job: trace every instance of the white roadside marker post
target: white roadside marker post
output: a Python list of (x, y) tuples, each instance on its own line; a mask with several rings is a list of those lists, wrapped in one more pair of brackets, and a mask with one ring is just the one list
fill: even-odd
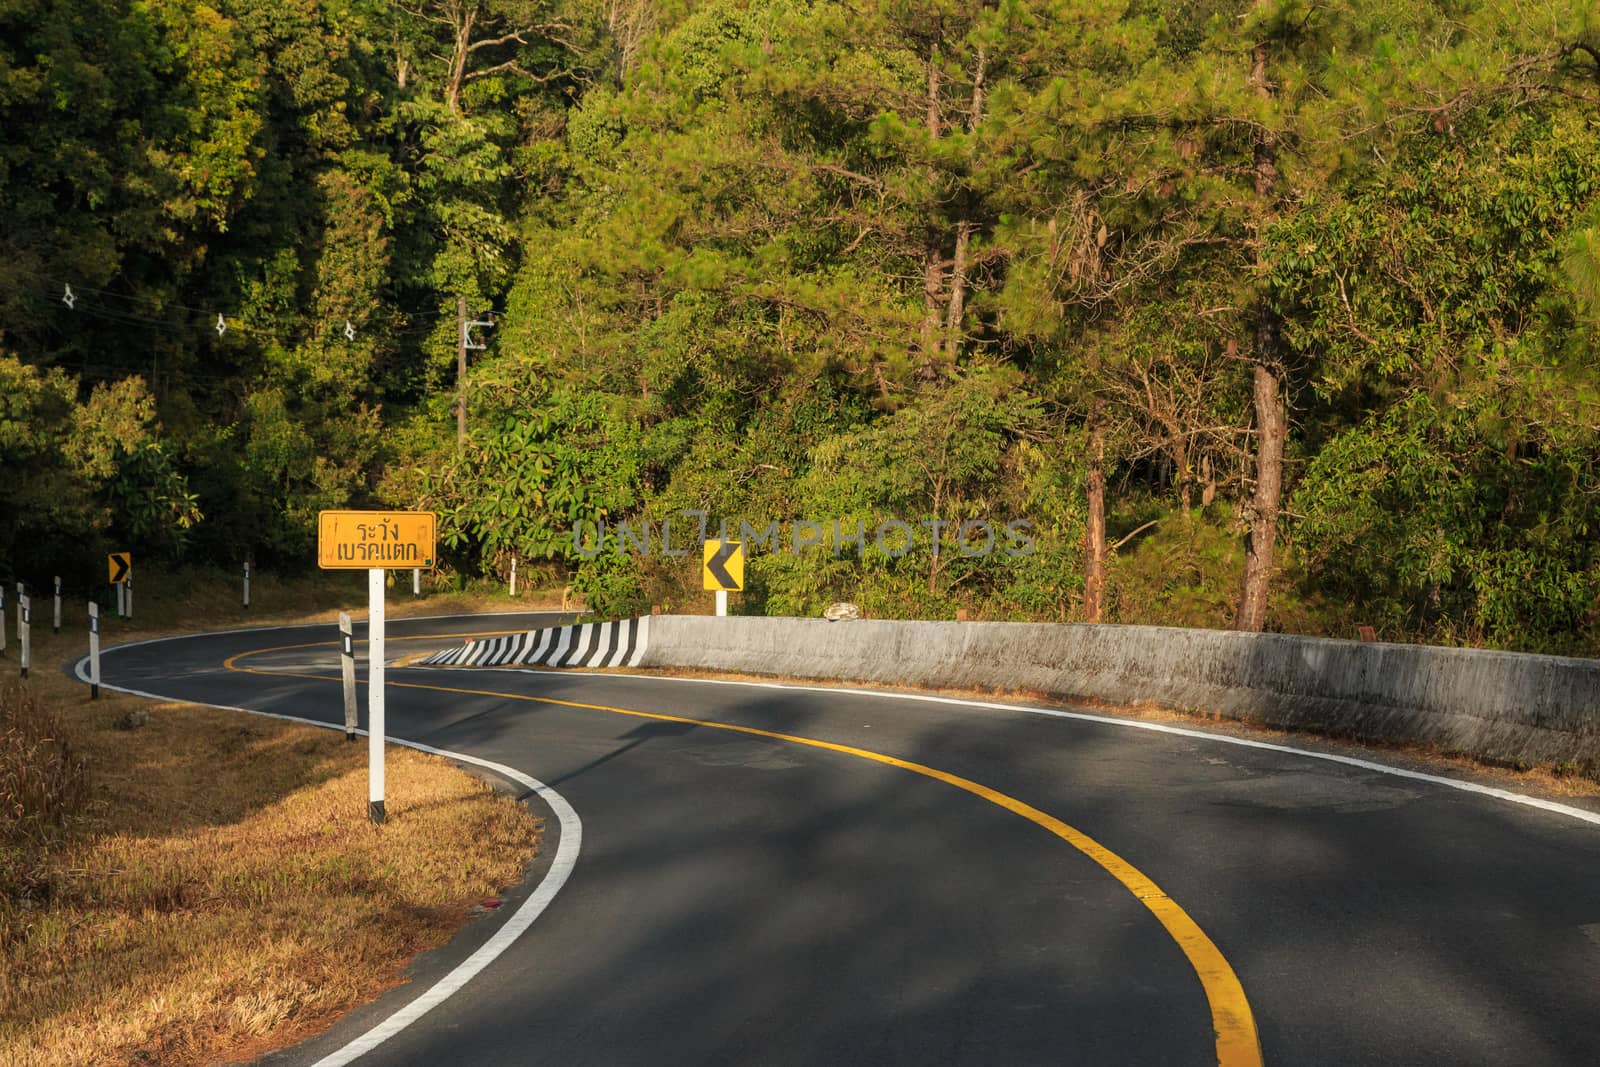
[(510, 579), (509, 596), (514, 599), (516, 595), (517, 575), (517, 557), (513, 555), (510, 568)]
[(21, 678), (27, 678), (29, 673), (30, 659), (31, 601), (26, 595), (19, 595), (18, 606), (18, 623), (21, 664)]
[(728, 594), (726, 590), (718, 589), (715, 594), (716, 602), (716, 617), (726, 617), (728, 613)]
[(61, 576), (54, 576), (54, 583), (53, 633), (60, 634), (61, 620)]
[(243, 582), (242, 605), (245, 610), (250, 609), (250, 593), (251, 565), (248, 559), (243, 564)]
[(369, 625), (368, 646), (369, 670), (369, 819), (377, 825), (385, 822), (384, 741), (385, 728), (384, 707), (384, 604), (386, 571), (380, 568), (370, 568), (369, 573)]
[(341, 662), (346, 740), (350, 742), (355, 742), (358, 725), (355, 664), (352, 621), (348, 613), (341, 612), (339, 616), (339, 626), (341, 637)]
[(420, 569), (413, 569), (412, 573), (413, 579), (413, 597), (420, 597)]
[(91, 699), (98, 699), (100, 687), (99, 609), (97, 603), (89, 602), (88, 607)]
[(126, 592), (126, 617), (131, 619), (133, 615), (133, 598), (131, 568), (124, 584)]
[(126, 610), (125, 606), (126, 602), (125, 585), (119, 582), (116, 586), (117, 615), (120, 619), (126, 616)]

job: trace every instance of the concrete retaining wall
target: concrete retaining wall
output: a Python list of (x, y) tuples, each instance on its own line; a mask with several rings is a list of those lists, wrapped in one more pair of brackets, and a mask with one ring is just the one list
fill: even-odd
[(650, 643), (640, 665), (713, 669), (791, 677), (984, 690), (1033, 690), (1066, 700), (1096, 700), (1119, 705), (1152, 704), (1286, 727), (1372, 739), (1438, 744), (1442, 749), (1510, 763), (1575, 761), (1600, 766), (1600, 661), (1469, 650), (1159, 627), (1017, 623), (896, 622), (744, 617), (661, 616), (652, 620)]

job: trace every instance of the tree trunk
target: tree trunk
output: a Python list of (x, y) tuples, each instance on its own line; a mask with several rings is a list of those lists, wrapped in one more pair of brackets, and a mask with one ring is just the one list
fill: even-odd
[[(930, 221), (924, 245), (924, 311), (920, 342), (923, 376), (934, 377), (941, 354), (940, 321), (940, 304), (943, 291), (943, 277), (942, 236)], [(941, 132), (939, 47), (936, 42), (930, 51), (927, 68), (926, 128), (930, 140), (937, 140)]]
[[(963, 215), (958, 224), (951, 272), (950, 295), (947, 310), (944, 352), (949, 361), (953, 363), (959, 358), (962, 340), (965, 298), (968, 279), (967, 272), (967, 253), (973, 227), (968, 207), (963, 205)], [(984, 102), (986, 67), (986, 52), (980, 47), (977, 54), (967, 133), (975, 133), (981, 122)]]
[[(1287, 432), (1287, 413), (1283, 387), (1278, 375), (1266, 364), (1258, 362), (1253, 369), (1255, 411), (1257, 427), (1255, 488), (1251, 503), (1250, 528), (1246, 538), (1246, 563), (1234, 629), (1253, 632), (1264, 630), (1282, 486), (1282, 461)], [(1262, 332), (1275, 334), (1275, 324), (1268, 321), (1261, 323)]]
[(1101, 622), (1106, 552), (1105, 511), (1104, 439), (1099, 423), (1097, 403), (1095, 413), (1091, 418), (1088, 482), (1088, 510), (1086, 535), (1085, 588), (1085, 621), (1089, 623)]
[[(1250, 508), (1250, 528), (1246, 538), (1246, 561), (1234, 629), (1260, 633), (1265, 625), (1282, 488), (1282, 462), (1287, 432), (1286, 395), (1278, 350), (1277, 321), (1264, 300), (1257, 313), (1253, 376), (1253, 393), (1256, 427), (1255, 486)], [(1263, 220), (1268, 216), (1277, 179), (1276, 144), (1268, 130), (1257, 131), (1254, 146), (1254, 184)], [(1268, 77), (1268, 48), (1264, 40), (1253, 49), (1251, 82), (1258, 96), (1269, 101), (1274, 93)]]
[(627, 75), (635, 65), (642, 43), (654, 28), (656, 20), (652, 0), (609, 0), (606, 9), (606, 24), (614, 43), (613, 55), (617, 65), (617, 88), (623, 88)]
[(931, 380), (937, 376), (937, 367), (941, 360), (942, 348), (939, 327), (939, 308), (943, 292), (943, 261), (938, 233), (930, 230), (926, 238), (924, 248), (924, 314), (921, 330), (920, 345), (922, 360), (921, 376)]
[(461, 21), (454, 26), (454, 46), (450, 62), (446, 91), (447, 108), (452, 116), (460, 117), (460, 99), (468, 65), (472, 30), (477, 10), (469, 5), (461, 14)]

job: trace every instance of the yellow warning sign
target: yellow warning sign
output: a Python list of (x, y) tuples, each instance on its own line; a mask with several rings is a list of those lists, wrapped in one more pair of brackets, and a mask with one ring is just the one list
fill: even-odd
[(324, 569), (433, 569), (435, 562), (436, 515), (430, 512), (324, 511), (319, 513), (318, 566)]
[(115, 585), (123, 584), (128, 581), (131, 574), (131, 553), (127, 552), (111, 553), (108, 557), (109, 583)]
[(745, 559), (741, 541), (708, 540), (704, 543), (703, 566), (703, 588), (707, 590), (741, 591), (744, 583), (744, 569)]

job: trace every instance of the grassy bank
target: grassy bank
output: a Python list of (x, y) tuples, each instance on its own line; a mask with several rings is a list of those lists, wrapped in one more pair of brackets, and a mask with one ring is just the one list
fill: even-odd
[[(96, 703), (62, 669), (81, 652), (82, 633), (53, 636), (36, 622), (32, 678), (17, 682), (15, 643), (0, 664), (0, 917), (0, 1063), (24, 1065), (123, 1063), (190, 1064), (247, 1057), (321, 1029), (342, 1011), (401, 981), (405, 964), (419, 952), (441, 944), (465, 921), (471, 906), (519, 880), (535, 849), (539, 825), (524, 809), (443, 760), (392, 747), (388, 757), (388, 825), (374, 828), (365, 818), (365, 745), (348, 745), (339, 733), (232, 713), (108, 694)], [(298, 610), (330, 611), (325, 588), (269, 587), (248, 621), (262, 623)], [(203, 621), (194, 603), (180, 604), (176, 585), (165, 610), (157, 588), (141, 628)], [(456, 610), (470, 598), (438, 599), (434, 611)], [(205, 626), (238, 624), (212, 616)]]

